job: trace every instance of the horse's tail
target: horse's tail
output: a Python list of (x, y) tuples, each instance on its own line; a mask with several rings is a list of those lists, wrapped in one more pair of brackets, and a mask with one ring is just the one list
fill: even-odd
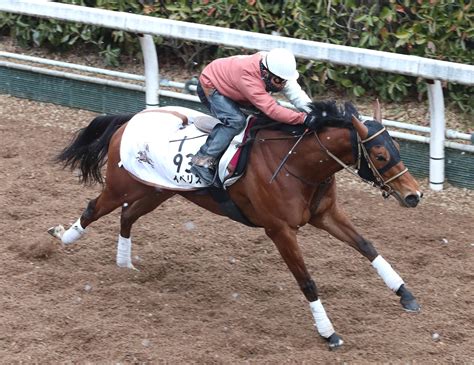
[(76, 134), (69, 146), (65, 147), (59, 155), (55, 158), (55, 162), (62, 163), (64, 168), (68, 167), (72, 170), (79, 168), (81, 172), (79, 179), (83, 184), (103, 183), (103, 179), (101, 169), (105, 163), (109, 145), (111, 138), (118, 128), (130, 120), (135, 114), (125, 114), (123, 115), (109, 115), (99, 116), (92, 120), (88, 126), (79, 130)]

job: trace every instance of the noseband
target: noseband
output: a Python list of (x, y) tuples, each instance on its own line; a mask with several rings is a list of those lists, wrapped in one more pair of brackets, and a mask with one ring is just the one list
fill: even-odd
[[(366, 147), (366, 145), (384, 132), (388, 133), (383, 125), (382, 128), (367, 138), (362, 141), (356, 130), (355, 132), (357, 141), (357, 157), (354, 165), (355, 169), (345, 163), (332, 153), (323, 145), (316, 132), (313, 133), (318, 143), (325, 153), (338, 163), (345, 169), (362, 180), (362, 181), (380, 189), (384, 198), (387, 198), (391, 195), (396, 195), (401, 198), (397, 192), (388, 184), (392, 182), (406, 173), (409, 170), (406, 168), (394, 176), (386, 180), (383, 179), (382, 174), (401, 161), (400, 158), (393, 158), (393, 154), (390, 154), (391, 157), (389, 163), (381, 169), (377, 169), (370, 158), (368, 150), (372, 147)], [(374, 180), (371, 180), (371, 176), (361, 176), (361, 167), (363, 159), (366, 162), (369, 170), (372, 174)]]
[[(357, 165), (357, 170), (359, 177), (365, 181), (371, 181), (359, 175), (362, 157), (362, 155), (366, 162), (368, 166), (374, 177), (374, 182), (375, 186), (382, 190), (382, 195), (387, 198), (396, 192), (390, 187), (389, 183), (395, 180), (407, 172), (409, 168), (406, 168), (390, 178), (386, 180), (383, 179), (382, 174), (387, 171), (392, 167), (400, 162), (400, 158), (394, 158), (392, 152), (390, 155), (390, 160), (388, 164), (381, 169), (377, 169), (374, 164), (369, 155), (368, 150), (370, 150), (370, 146), (366, 146), (369, 142), (373, 140), (378, 136), (385, 132), (388, 133), (383, 125), (383, 127), (371, 136), (363, 140), (362, 141), (357, 133), (357, 139), (359, 154), (358, 152)], [(395, 149), (394, 145), (391, 149)], [(361, 155), (360, 150), (363, 151)]]

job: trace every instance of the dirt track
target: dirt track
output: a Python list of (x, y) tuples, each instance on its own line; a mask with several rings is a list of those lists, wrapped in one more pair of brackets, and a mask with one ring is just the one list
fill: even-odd
[[(308, 227), (302, 228), (299, 238), (307, 264), (320, 289), (322, 300), (335, 327), (346, 342), (342, 349), (331, 353), (314, 330), (308, 305), (272, 243), (260, 229), (251, 229), (209, 213), (181, 199), (173, 199), (137, 223), (133, 233), (133, 256), (139, 272), (116, 268), (114, 262), (119, 220), (117, 211), (91, 226), (86, 236), (70, 249), (64, 249), (45, 232), (47, 228), (58, 223), (68, 225), (78, 218), (89, 200), (98, 194), (100, 187), (81, 187), (73, 175), (52, 164), (51, 159), (68, 141), (73, 131), (89, 122), (95, 114), (0, 95), (0, 230), (2, 234), (0, 277), (1, 302), (0, 341), (1, 363), (268, 363), (391, 363), (395, 364), (474, 363), (474, 192), (451, 188), (441, 193), (430, 192), (424, 182), (425, 199), (417, 209), (403, 209), (393, 200), (384, 201), (377, 192), (342, 174), (339, 179), (339, 197), (361, 231), (402, 276), (423, 307), (419, 315), (403, 313), (396, 296), (387, 289), (366, 260), (339, 241)], [(438, 341), (433, 340), (433, 332), (440, 335)]]

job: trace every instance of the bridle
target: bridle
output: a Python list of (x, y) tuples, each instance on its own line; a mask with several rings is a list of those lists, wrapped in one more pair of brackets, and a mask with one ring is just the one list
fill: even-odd
[[(325, 153), (338, 163), (346, 170), (357, 177), (364, 182), (381, 190), (382, 194), (385, 199), (395, 194), (398, 199), (402, 199), (399, 195), (389, 184), (403, 175), (409, 170), (406, 168), (400, 172), (385, 181), (382, 176), (383, 172), (387, 170), (385, 166), (381, 173), (375, 166), (369, 155), (368, 151), (365, 145), (387, 130), (383, 127), (372, 135), (367, 138), (362, 140), (356, 131), (357, 141), (357, 156), (356, 161), (354, 164), (355, 168), (348, 165), (328, 150), (322, 143), (319, 137), (315, 131), (313, 133), (318, 144)], [(374, 177), (375, 181), (368, 180), (359, 175), (362, 159), (366, 161), (368, 166)], [(396, 162), (389, 166), (391, 167), (400, 161), (395, 161)]]
[[(404, 169), (395, 175), (385, 181), (382, 175), (383, 173), (401, 161), (398, 159), (392, 161), (393, 157), (392, 154), (389, 163), (381, 169), (377, 169), (370, 157), (366, 144), (385, 132), (387, 132), (385, 127), (383, 126), (370, 136), (362, 140), (356, 130), (354, 130), (356, 138), (357, 156), (353, 165), (349, 165), (345, 163), (325, 147), (321, 141), (316, 131), (312, 131), (307, 129), (300, 135), (292, 138), (298, 137), (296, 142), (284, 157), (270, 179), (269, 183), (272, 183), (285, 164), (289, 157), (303, 138), (312, 132), (317, 142), (323, 151), (346, 170), (358, 178), (365, 183), (377, 188), (382, 191), (382, 196), (386, 199), (393, 195), (399, 200), (403, 202), (403, 198), (389, 184), (408, 172), (408, 168)], [(374, 177), (374, 181), (368, 179), (361, 176), (361, 168), (363, 159), (365, 160), (370, 171)], [(304, 182), (302, 179), (288, 171), (289, 174), (296, 177)]]

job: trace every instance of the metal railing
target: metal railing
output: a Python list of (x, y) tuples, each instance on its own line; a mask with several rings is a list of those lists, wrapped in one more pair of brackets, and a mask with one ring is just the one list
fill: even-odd
[[(156, 55), (153, 55), (154, 46), (149, 35), (155, 35), (250, 49), (265, 50), (280, 47), (291, 49), (296, 57), (322, 61), (349, 66), (355, 66), (375, 70), (425, 78), (428, 82), (428, 89), (431, 121), (430, 156), (430, 187), (434, 190), (442, 190), (444, 181), (444, 153), (445, 139), (444, 102), (440, 80), (474, 86), (474, 66), (413, 56), (364, 49), (270, 35), (171, 20), (94, 8), (48, 2), (40, 2), (33, 0), (1, 0), (0, 10), (20, 14), (83, 23), (142, 34), (146, 34), (140, 40), (145, 57), (146, 89), (147, 105), (157, 105), (159, 82)], [(157, 65), (154, 71), (152, 64)]]

